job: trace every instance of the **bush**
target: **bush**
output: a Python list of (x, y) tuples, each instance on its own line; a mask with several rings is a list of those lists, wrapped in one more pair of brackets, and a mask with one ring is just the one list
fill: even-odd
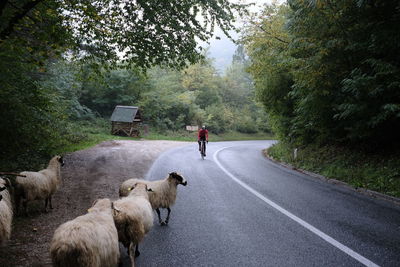
[(243, 133), (247, 133), (251, 134), (253, 133), (257, 133), (258, 131), (257, 127), (254, 121), (249, 116), (245, 116), (237, 123), (236, 127), (237, 131)]
[(268, 154), (281, 161), (290, 163), (296, 167), (315, 172), (325, 176), (343, 181), (355, 187), (361, 187), (397, 197), (400, 197), (400, 161), (399, 153), (391, 154), (384, 153), (382, 154), (370, 154), (357, 150), (353, 150), (346, 147), (331, 146), (310, 146), (299, 148), (296, 160), (293, 156), (293, 147), (281, 142), (268, 149)]
[(213, 105), (208, 108), (208, 112), (209, 114), (206, 123), (208, 130), (216, 134), (220, 134), (225, 132), (232, 127), (233, 117), (233, 115), (231, 111), (226, 107), (222, 105)]

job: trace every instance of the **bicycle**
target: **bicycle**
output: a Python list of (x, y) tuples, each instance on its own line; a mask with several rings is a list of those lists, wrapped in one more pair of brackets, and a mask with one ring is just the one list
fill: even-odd
[(205, 154), (206, 148), (206, 141), (204, 140), (199, 141), (201, 142), (200, 147), (200, 151), (201, 157), (204, 161), (204, 157), (207, 155)]

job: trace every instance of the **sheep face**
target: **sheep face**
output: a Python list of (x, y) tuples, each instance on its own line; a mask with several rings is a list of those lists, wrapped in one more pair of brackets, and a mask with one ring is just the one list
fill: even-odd
[(10, 180), (7, 178), (0, 178), (0, 192), (8, 188), (9, 190), (13, 188), (12, 187)]
[[(4, 185), (5, 187), (3, 190), (8, 187), (9, 189), (12, 185), (11, 182), (8, 178), (0, 177), (0, 185), (3, 189)], [(2, 191), (1, 189), (0, 191)]]
[(58, 156), (57, 159), (61, 166), (64, 166), (65, 163), (63, 157), (62, 156)]
[(172, 178), (176, 180), (177, 184), (181, 184), (185, 186), (187, 185), (187, 182), (182, 175), (181, 175), (176, 172), (172, 172), (168, 175)]
[[(11, 188), (12, 189), (10, 180), (7, 178), (0, 178), (0, 192), (1, 192), (7, 189), (8, 188), (10, 193)], [(3, 197), (0, 193), (0, 202), (3, 198)]]

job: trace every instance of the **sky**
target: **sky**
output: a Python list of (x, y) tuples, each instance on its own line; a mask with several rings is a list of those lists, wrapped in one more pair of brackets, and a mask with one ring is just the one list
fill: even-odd
[[(221, 29), (217, 28), (215, 31), (215, 36), (222, 38), (218, 41), (215, 37), (210, 40), (209, 49), (209, 56), (214, 59), (214, 65), (219, 73), (223, 73), (227, 67), (231, 64), (232, 57), (236, 49), (236, 45), (223, 33)], [(273, 2), (270, 0), (247, 0), (241, 2), (250, 3), (255, 3), (250, 10), (252, 12), (258, 12), (262, 9), (264, 4)], [(232, 38), (236, 39), (240, 36), (234, 32), (231, 32)], [(238, 22), (236, 26), (240, 28), (243, 24), (243, 22)], [(280, 3), (284, 2), (283, 0), (279, 0)]]

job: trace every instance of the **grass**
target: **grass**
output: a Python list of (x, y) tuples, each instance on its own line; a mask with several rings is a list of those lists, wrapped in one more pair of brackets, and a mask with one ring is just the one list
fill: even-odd
[[(160, 140), (183, 141), (193, 142), (197, 141), (197, 132), (188, 132), (184, 130), (178, 131), (166, 131), (161, 133), (151, 128), (149, 133), (138, 138), (116, 136), (110, 134), (110, 125), (108, 121), (103, 119), (99, 119), (94, 121), (83, 121), (70, 124), (68, 131), (70, 133), (65, 137), (65, 142), (56, 149), (53, 154), (62, 154), (90, 148), (104, 141), (115, 140)], [(209, 138), (210, 141), (225, 141), (248, 140), (265, 140), (274, 139), (273, 135), (266, 133), (247, 134), (236, 132), (228, 132), (223, 134), (218, 135), (210, 133)]]
[(296, 167), (320, 174), (327, 177), (343, 181), (357, 188), (361, 187), (396, 197), (400, 197), (400, 159), (399, 155), (373, 155), (358, 151), (351, 150), (347, 148), (329, 146), (321, 147), (311, 146), (298, 149), (296, 160), (293, 156), (293, 149), (284, 143), (279, 143), (268, 149), (268, 154), (277, 160), (289, 163)]
[(94, 146), (104, 141), (115, 140), (131, 140), (134, 138), (128, 137), (115, 136), (110, 134), (109, 123), (107, 120), (102, 119), (98, 119), (93, 121), (81, 121), (70, 123), (65, 131), (65, 135), (63, 138), (63, 142), (54, 150), (52, 154), (63, 154), (80, 150), (86, 149)]
[[(210, 133), (209, 136), (209, 140), (213, 142), (220, 141), (230, 141), (251, 140), (269, 140), (274, 139), (273, 135), (266, 133), (247, 134), (243, 133), (235, 132), (228, 132), (218, 135)], [(197, 132), (177, 131), (168, 131), (162, 134), (155, 132), (150, 132), (148, 136), (143, 136), (144, 139), (151, 140), (165, 140), (184, 141), (188, 141), (190, 142), (197, 141)]]
[(86, 149), (94, 146), (102, 142), (112, 140), (138, 140), (138, 138), (126, 137), (117, 136), (109, 134), (89, 134), (87, 139), (78, 143), (71, 143), (64, 146), (58, 149), (58, 151), (62, 151), (64, 153), (72, 152)]

